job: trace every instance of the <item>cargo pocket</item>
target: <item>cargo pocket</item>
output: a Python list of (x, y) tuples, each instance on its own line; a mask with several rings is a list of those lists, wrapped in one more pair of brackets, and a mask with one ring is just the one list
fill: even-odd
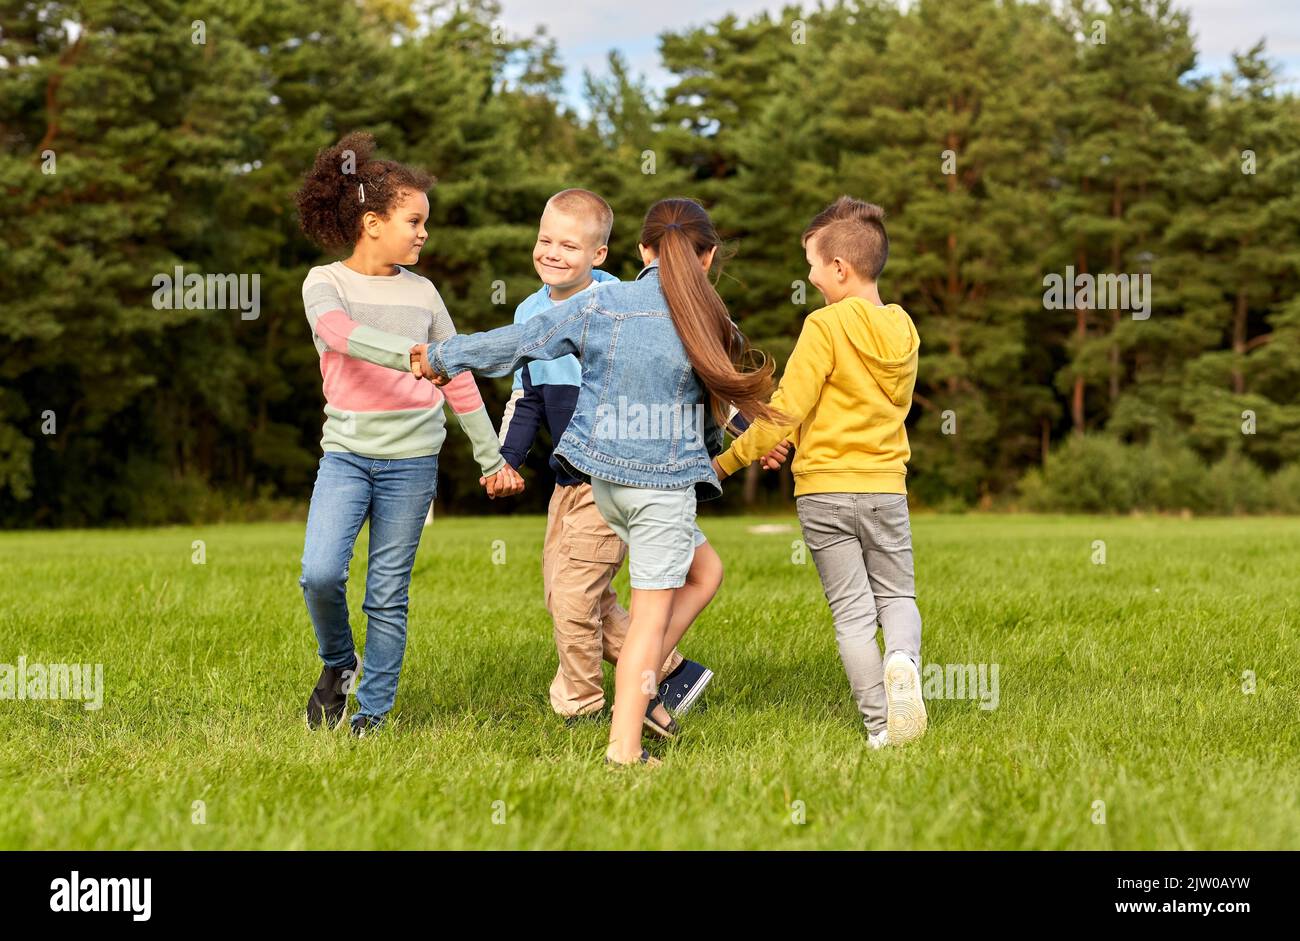
[(621, 539), (616, 535), (610, 535), (574, 532), (567, 535), (567, 556), (573, 560), (597, 563), (613, 564), (621, 561), (624, 546)]
[(585, 630), (593, 631), (598, 644), (602, 596), (612, 580), (623, 557), (623, 544), (617, 535), (585, 532), (568, 528), (560, 549), (562, 557), (556, 561), (551, 583), (553, 609), (561, 618), (581, 624)]

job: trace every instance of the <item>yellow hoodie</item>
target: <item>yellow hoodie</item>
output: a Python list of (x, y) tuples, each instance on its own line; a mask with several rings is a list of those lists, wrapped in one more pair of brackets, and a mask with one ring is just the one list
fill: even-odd
[(911, 318), (899, 305), (877, 306), (859, 297), (850, 297), (809, 314), (770, 405), (796, 423), (783, 429), (758, 420), (717, 459), (727, 477), (762, 456), (784, 438), (790, 438), (797, 450), (792, 466), (796, 496), (815, 493), (854, 492), (906, 493), (906, 464), (911, 454), (904, 423), (909, 411), (916, 377), (920, 339)]

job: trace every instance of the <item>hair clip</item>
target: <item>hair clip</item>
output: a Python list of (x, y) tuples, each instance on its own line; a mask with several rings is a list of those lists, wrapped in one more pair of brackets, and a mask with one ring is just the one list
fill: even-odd
[(359, 183), (359, 203), (365, 203), (364, 185), (363, 183)]

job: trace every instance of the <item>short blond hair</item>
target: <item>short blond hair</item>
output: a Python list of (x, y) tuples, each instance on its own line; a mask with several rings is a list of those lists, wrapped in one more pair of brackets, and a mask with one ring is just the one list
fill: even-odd
[(585, 220), (591, 225), (593, 233), (598, 237), (598, 245), (607, 245), (612, 230), (613, 216), (612, 209), (602, 197), (588, 190), (577, 188), (570, 188), (554, 194), (547, 202), (547, 207), (552, 207), (559, 211)]
[(889, 245), (884, 223), (884, 210), (879, 206), (846, 195), (839, 198), (815, 217), (803, 233), (802, 243), (806, 246), (810, 238), (817, 235), (816, 250), (823, 264), (828, 263), (838, 256), (844, 261), (861, 277), (878, 280), (888, 258)]

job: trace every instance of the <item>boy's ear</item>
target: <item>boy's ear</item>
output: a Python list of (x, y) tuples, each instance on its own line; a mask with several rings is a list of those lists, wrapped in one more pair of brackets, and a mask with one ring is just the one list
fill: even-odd
[(602, 245), (595, 253), (593, 257), (593, 267), (600, 267), (608, 255), (608, 245)]

